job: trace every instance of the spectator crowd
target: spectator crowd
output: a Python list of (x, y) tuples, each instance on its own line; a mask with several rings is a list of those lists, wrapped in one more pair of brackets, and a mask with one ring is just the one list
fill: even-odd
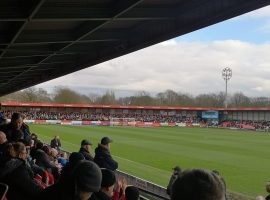
[[(83, 139), (77, 152), (72, 152), (68, 157), (66, 153), (61, 150), (61, 141), (58, 135), (51, 140), (51, 146), (47, 145), (40, 141), (37, 134), (31, 133), (29, 128), (23, 121), (23, 116), (19, 113), (13, 113), (11, 117), (11, 122), (0, 125), (0, 182), (8, 186), (8, 191), (2, 199), (13, 200), (29, 200), (34, 199), (49, 200), (57, 200), (61, 199), (70, 200), (139, 200), (139, 191), (136, 187), (128, 185), (124, 177), (116, 177), (115, 171), (118, 169), (118, 163), (111, 155), (110, 150), (113, 140), (108, 137), (103, 137), (95, 150), (95, 156), (91, 153), (93, 143), (87, 139)], [(167, 192), (171, 200), (192, 200), (196, 199), (205, 200), (226, 200), (226, 185), (224, 180), (217, 171), (210, 171), (202, 169), (191, 169), (183, 171), (177, 166), (173, 169), (173, 173), (168, 185)], [(270, 183), (267, 183), (266, 189), (270, 193)], [(256, 198), (264, 199), (261, 195)], [(269, 199), (268, 195), (265, 199)]]
[[(101, 113), (94, 113), (72, 112), (56, 112), (26, 111), (22, 111), (21, 113), (24, 117), (25, 119), (30, 120), (74, 120), (97, 121), (109, 121), (114, 118), (132, 118), (136, 121), (145, 122), (152, 122), (159, 123), (166, 122), (171, 123), (175, 122), (182, 123), (180, 122), (189, 123), (198, 123), (202, 120), (198, 117), (191, 117), (172, 115), (173, 116), (168, 115), (158, 114), (143, 114), (135, 113), (125, 114), (123, 113), (119, 114), (105, 113), (107, 112)], [(11, 111), (5, 110), (7, 111), (3, 111), (4, 116), (9, 119), (11, 118), (13, 112)]]

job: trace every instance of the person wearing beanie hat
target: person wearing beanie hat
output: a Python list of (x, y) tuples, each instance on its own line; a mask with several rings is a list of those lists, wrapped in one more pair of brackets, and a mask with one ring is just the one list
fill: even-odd
[(82, 160), (76, 166), (73, 172), (68, 179), (60, 179), (60, 181), (53, 185), (48, 187), (42, 191), (38, 199), (45, 200), (57, 200), (61, 199), (70, 200), (88, 200), (94, 192), (98, 192), (100, 190), (102, 177), (101, 171), (99, 167), (95, 163), (90, 161)]
[(84, 157), (86, 160), (93, 161), (94, 159), (92, 155), (91, 156), (90, 151), (92, 146), (92, 142), (91, 142), (88, 140), (85, 139), (81, 141), (81, 149), (80, 147), (79, 153), (81, 153)]
[(109, 169), (113, 171), (114, 171), (118, 168), (118, 164), (112, 157), (109, 150), (110, 150), (110, 144), (112, 143), (112, 139), (111, 139), (107, 137), (103, 137), (101, 140), (101, 142), (95, 150), (95, 154), (94, 161), (100, 168), (104, 168)]
[(75, 186), (75, 195), (76, 199), (84, 199), (88, 200), (91, 196), (93, 192), (97, 192), (100, 190), (102, 182), (102, 174), (100, 169), (94, 162), (88, 161), (84, 160), (86, 161), (80, 161), (80, 162), (77, 166), (74, 172), (74, 177), (73, 175)]
[(112, 198), (114, 194), (113, 189), (114, 189), (114, 185), (116, 181), (116, 177), (114, 172), (108, 169), (103, 169), (105, 168), (101, 169), (102, 176), (101, 187), (100, 191), (98, 193), (94, 193), (91, 197), (90, 200), (112, 200)]

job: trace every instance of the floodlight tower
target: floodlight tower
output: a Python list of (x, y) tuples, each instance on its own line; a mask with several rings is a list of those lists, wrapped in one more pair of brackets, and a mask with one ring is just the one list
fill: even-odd
[(225, 81), (226, 88), (225, 93), (225, 108), (227, 108), (227, 85), (229, 80), (231, 79), (232, 75), (232, 70), (228, 67), (227, 67), (223, 69), (222, 72), (222, 76)]

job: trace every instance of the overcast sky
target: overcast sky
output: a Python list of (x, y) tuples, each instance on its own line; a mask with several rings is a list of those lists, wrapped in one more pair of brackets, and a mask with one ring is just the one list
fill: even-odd
[(189, 93), (193, 95), (204, 93), (218, 92), (225, 90), (225, 83), (221, 76), (222, 69), (229, 66), (233, 72), (233, 76), (229, 83), (228, 87), (229, 93), (241, 91), (248, 96), (266, 96), (270, 97), (270, 7), (266, 7), (261, 9), (200, 30), (153, 46), (109, 61), (45, 83), (35, 86), (44, 88), (51, 91), (58, 86), (66, 86), (79, 92), (84, 94), (104, 92), (108, 90), (114, 90), (118, 96), (130, 95), (134, 92), (143, 90), (153, 94), (171, 89), (177, 92)]

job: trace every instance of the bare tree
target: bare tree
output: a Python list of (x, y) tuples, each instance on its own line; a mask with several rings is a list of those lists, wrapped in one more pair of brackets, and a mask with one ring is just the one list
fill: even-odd
[(53, 100), (56, 103), (71, 103), (76, 104), (89, 103), (88, 100), (90, 99), (86, 99), (86, 96), (82, 96), (82, 95), (68, 88), (56, 88), (55, 90), (55, 94)]
[(117, 99), (116, 101), (115, 95), (113, 91), (107, 91), (106, 93), (98, 98), (96, 98), (98, 99), (94, 102), (100, 104), (113, 105), (117, 104)]
[(230, 107), (246, 107), (250, 106), (251, 102), (249, 97), (245, 96), (242, 92), (236, 92), (238, 93), (234, 93), (230, 99), (229, 104)]

